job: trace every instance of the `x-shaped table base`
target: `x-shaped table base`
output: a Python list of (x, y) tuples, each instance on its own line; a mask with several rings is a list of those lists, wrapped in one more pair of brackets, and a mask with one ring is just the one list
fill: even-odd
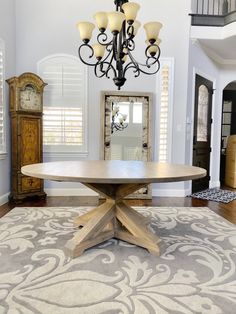
[(151, 253), (158, 256), (160, 252), (158, 244), (161, 240), (149, 229), (148, 225), (150, 221), (131, 207), (126, 204), (123, 200), (124, 197), (147, 185), (141, 184), (102, 184), (82, 183), (85, 185), (106, 197), (106, 202), (83, 215), (76, 217), (74, 221), (75, 225), (83, 227), (76, 232), (73, 238), (66, 243), (65, 248), (65, 253), (73, 258), (81, 255), (87, 249), (112, 238), (116, 238), (145, 248)]

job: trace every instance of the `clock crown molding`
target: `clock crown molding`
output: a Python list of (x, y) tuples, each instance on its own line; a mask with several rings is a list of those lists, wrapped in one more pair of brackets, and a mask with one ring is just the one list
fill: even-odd
[[(25, 91), (27, 87), (27, 86), (31, 86), (35, 91), (35, 93), (39, 95), (40, 99), (41, 107), (37, 110), (35, 111), (42, 112), (42, 96), (44, 88), (47, 84), (37, 75), (33, 73), (29, 72), (24, 72), (26, 73), (22, 73), (19, 77), (15, 76), (8, 79), (5, 81), (9, 84), (10, 92), (10, 112), (24, 111), (28, 111), (28, 109), (26, 108), (22, 108), (21, 105), (21, 93)], [(33, 111), (32, 107), (29, 111)]]
[(24, 72), (26, 73), (22, 73), (19, 77), (15, 76), (8, 79), (6, 81), (9, 85), (14, 84), (18, 84), (19, 89), (20, 88), (25, 87), (25, 85), (29, 84), (29, 82), (33, 85), (38, 89), (42, 89), (48, 84), (43, 81), (39, 76), (31, 72)]

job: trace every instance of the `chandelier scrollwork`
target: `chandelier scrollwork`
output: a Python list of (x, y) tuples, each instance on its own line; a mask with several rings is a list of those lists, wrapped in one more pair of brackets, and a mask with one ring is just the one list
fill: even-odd
[[(136, 49), (134, 40), (141, 23), (136, 20), (137, 13), (140, 7), (139, 4), (125, 0), (115, 0), (116, 10), (110, 13), (102, 12), (97, 12), (94, 16), (99, 32), (97, 36), (97, 43), (91, 45), (90, 42), (95, 25), (89, 22), (79, 22), (77, 25), (83, 44), (79, 45), (78, 54), (80, 59), (85, 65), (93, 66), (96, 77), (105, 77), (109, 78), (112, 76), (115, 84), (119, 89), (123, 86), (126, 80), (126, 74), (129, 70), (133, 71), (135, 77), (138, 77), (141, 73), (151, 75), (157, 73), (160, 67), (159, 59), (160, 55), (160, 48), (159, 46), (161, 41), (158, 37), (162, 24), (159, 22), (150, 22), (145, 24), (144, 27), (147, 36), (145, 54), (146, 59), (144, 63), (137, 62), (132, 53)], [(106, 31), (107, 27), (111, 30), (111, 34), (109, 37)]]

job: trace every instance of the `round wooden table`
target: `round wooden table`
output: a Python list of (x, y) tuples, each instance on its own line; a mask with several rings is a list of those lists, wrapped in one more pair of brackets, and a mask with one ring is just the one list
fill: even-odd
[(65, 249), (66, 253), (72, 257), (80, 256), (84, 250), (100, 243), (113, 237), (126, 241), (145, 248), (152, 254), (159, 255), (160, 252), (158, 244), (160, 240), (148, 227), (149, 222), (146, 218), (131, 207), (127, 205), (123, 199), (130, 194), (151, 183), (170, 182), (192, 180), (206, 176), (206, 170), (198, 167), (151, 162), (133, 161), (102, 161), (64, 161), (35, 164), (24, 166), (21, 170), (23, 174), (30, 176), (48, 180), (72, 182), (79, 182), (106, 197), (106, 202), (83, 215), (76, 217), (74, 221), (77, 226), (83, 226), (66, 244)]

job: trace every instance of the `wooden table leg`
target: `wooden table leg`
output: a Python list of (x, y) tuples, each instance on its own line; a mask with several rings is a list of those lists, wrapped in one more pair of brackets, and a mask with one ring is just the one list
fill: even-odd
[(111, 238), (114, 236), (114, 228), (110, 229), (112, 230), (103, 231), (104, 227), (114, 218), (114, 202), (109, 200), (104, 203), (97, 208), (98, 210), (96, 215), (92, 216), (82, 229), (77, 232), (72, 239), (67, 242), (65, 246), (65, 254), (74, 257), (81, 255), (84, 251), (84, 250), (102, 242)]
[(158, 244), (160, 240), (148, 227), (148, 226), (143, 223), (143, 219), (141, 219), (140, 214), (124, 202), (121, 201), (116, 204), (116, 217), (121, 223), (123, 227), (115, 231), (115, 237), (122, 240), (126, 241), (145, 248), (151, 253), (159, 256), (160, 252)]
[[(152, 254), (159, 256), (160, 252), (158, 244), (160, 240), (148, 227), (150, 220), (139, 213), (131, 207), (126, 204), (122, 199), (126, 195), (128, 190), (133, 192), (140, 189), (140, 184), (128, 184), (126, 190), (126, 185), (97, 184), (93, 188), (93, 184), (85, 184), (94, 190), (98, 191), (100, 186), (104, 195), (108, 198), (106, 202), (83, 215), (76, 217), (74, 220), (75, 225), (83, 227), (75, 233), (74, 237), (66, 243), (65, 252), (68, 256), (75, 257), (81, 255), (85, 249), (92, 247), (113, 237), (145, 248)], [(106, 189), (108, 191), (106, 196)]]

